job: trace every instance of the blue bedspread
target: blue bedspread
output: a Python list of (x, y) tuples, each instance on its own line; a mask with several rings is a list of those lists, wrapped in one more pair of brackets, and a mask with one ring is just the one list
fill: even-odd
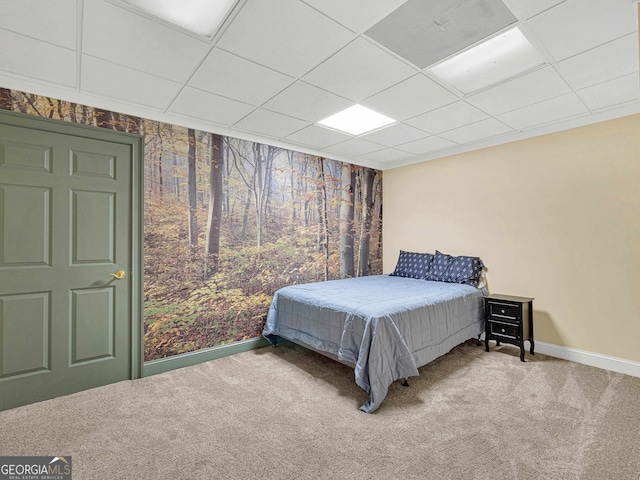
[(305, 345), (355, 367), (355, 382), (369, 394), (369, 399), (360, 409), (369, 413), (377, 409), (386, 396), (390, 385), (397, 380), (419, 374), (417, 368), (439, 357), (461, 343), (484, 332), (482, 296), (484, 291), (468, 285), (436, 282), (384, 275), (357, 278), (290, 286), (281, 289), (274, 295), (263, 333), (265, 337), (276, 335)]

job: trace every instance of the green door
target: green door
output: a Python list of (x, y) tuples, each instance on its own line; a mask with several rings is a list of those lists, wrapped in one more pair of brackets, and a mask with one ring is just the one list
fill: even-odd
[[(35, 123), (46, 129), (18, 126), (0, 122), (0, 410), (5, 409), (135, 377), (136, 329), (134, 323), (139, 321), (132, 308), (134, 254), (132, 248), (133, 228), (132, 177), (135, 153), (130, 136), (51, 122)], [(101, 139), (90, 138), (93, 133)]]

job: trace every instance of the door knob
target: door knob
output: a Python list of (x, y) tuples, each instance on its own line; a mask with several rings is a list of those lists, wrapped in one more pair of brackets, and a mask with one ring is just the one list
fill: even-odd
[(121, 270), (114, 273), (109, 274), (111, 275), (117, 279), (123, 279), (126, 275), (125, 271), (123, 270)]

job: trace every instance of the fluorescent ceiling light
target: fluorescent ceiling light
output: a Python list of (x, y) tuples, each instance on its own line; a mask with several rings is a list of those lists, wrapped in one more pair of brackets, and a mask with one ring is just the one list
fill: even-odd
[(212, 37), (237, 0), (122, 0), (126, 3), (136, 7), (145, 12), (161, 18), (169, 22), (180, 26), (188, 30), (208, 37)]
[(515, 27), (443, 61), (428, 69), (432, 74), (460, 91), (466, 94), (497, 83), (517, 75), (545, 63), (545, 58), (531, 44), (519, 29)]
[(357, 104), (322, 120), (318, 124), (343, 132), (356, 136), (395, 123), (395, 120)]

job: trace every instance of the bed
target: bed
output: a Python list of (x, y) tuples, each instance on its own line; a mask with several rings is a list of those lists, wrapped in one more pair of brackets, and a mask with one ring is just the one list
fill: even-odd
[(483, 289), (477, 288), (477, 280), (471, 284), (424, 279), (434, 267), (435, 255), (424, 266), (405, 275), (407, 269), (400, 270), (402, 254), (412, 252), (401, 252), (399, 263), (392, 275), (379, 275), (289, 286), (275, 292), (262, 334), (275, 345), (282, 337), (355, 368), (355, 382), (368, 393), (369, 399), (360, 409), (370, 414), (380, 406), (387, 394), (389, 386), (395, 381), (419, 375), (418, 368), (436, 359), (470, 338), (479, 337), (484, 330), (483, 309)]

